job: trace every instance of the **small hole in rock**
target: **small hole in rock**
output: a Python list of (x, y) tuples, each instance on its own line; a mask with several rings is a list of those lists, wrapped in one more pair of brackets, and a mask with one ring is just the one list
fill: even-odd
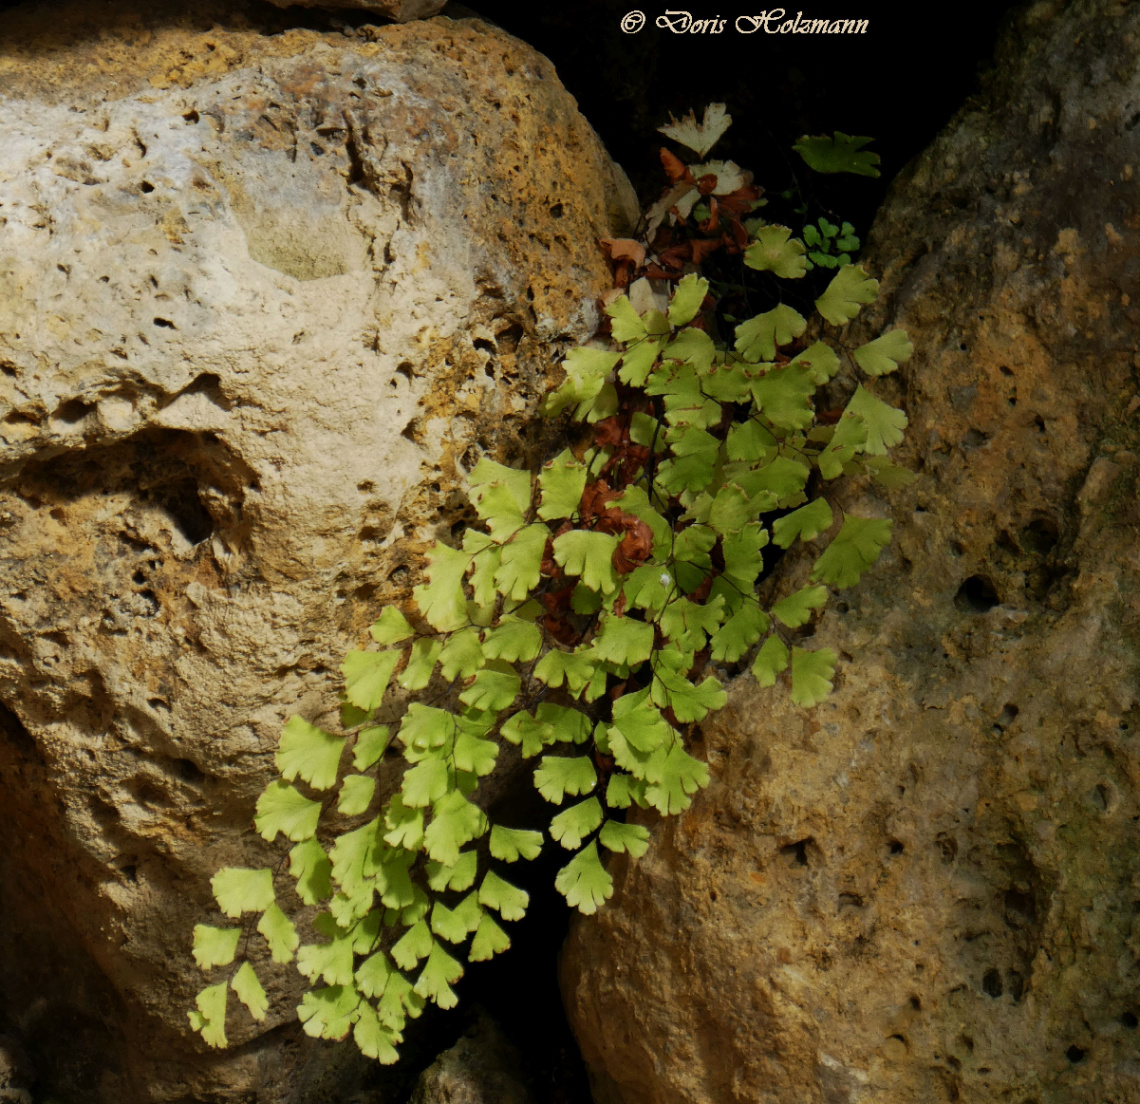
[(1075, 1044), (1066, 1049), (1066, 1056), (1070, 1062), (1075, 1064), (1083, 1060), (1086, 1055), (1086, 1050), (1077, 1046)]
[(958, 610), (965, 613), (987, 613), (1000, 603), (1000, 599), (992, 581), (984, 575), (974, 575), (964, 580), (955, 597), (954, 604)]
[(996, 999), (1001, 997), (1005, 991), (999, 971), (995, 968), (990, 968), (985, 973), (982, 980), (982, 988), (985, 993), (992, 998)]
[(206, 780), (206, 775), (195, 763), (188, 759), (176, 759), (173, 764), (174, 770), (178, 777), (187, 783), (200, 784)]
[(147, 181), (143, 181), (140, 185), (140, 191), (146, 194), (152, 193), (155, 189), (153, 185)]
[(65, 402), (55, 411), (54, 418), (69, 425), (75, 425), (82, 421), (93, 411), (94, 407), (77, 399), (73, 399)]
[(1047, 554), (1056, 545), (1059, 535), (1058, 525), (1049, 518), (1036, 518), (1021, 530), (1020, 537), (1022, 545), (1028, 550), (1041, 555)]
[(189, 124), (197, 124), (200, 120), (200, 116), (196, 109), (192, 109), (182, 114), (182, 118)]
[(1035, 900), (1031, 894), (1012, 888), (1004, 894), (1005, 921), (1010, 927), (1017, 929), (1033, 923), (1037, 916)]
[(809, 865), (808, 854), (808, 847), (815, 841), (811, 836), (799, 841), (780, 848), (780, 854), (795, 864), (805, 867)]
[(561, 203), (555, 203), (549, 210), (550, 215), (554, 218), (561, 218), (563, 215), (563, 207)]
[(173, 330), (177, 328), (173, 322), (165, 318), (155, 317), (153, 320), (153, 324), (157, 327), (169, 329)]
[(889, 846), (889, 853), (893, 855), (903, 854), (905, 848), (903, 843), (897, 840), (891, 840)]
[(1140, 1019), (1131, 1011), (1123, 1013), (1120, 1017), (1120, 1023), (1125, 1027), (1131, 1029), (1136, 1029), (1140, 1024)]

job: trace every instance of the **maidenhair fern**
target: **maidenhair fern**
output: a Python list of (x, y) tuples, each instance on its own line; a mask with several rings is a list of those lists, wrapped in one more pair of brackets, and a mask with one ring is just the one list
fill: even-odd
[[(220, 979), (200, 993), (189, 1019), (209, 1045), (223, 1046), (229, 989), (259, 1021), (269, 1003), (252, 961), (293, 963), (310, 984), (298, 1010), (306, 1032), (333, 1040), (352, 1035), (364, 1054), (394, 1063), (407, 1021), (431, 1002), (450, 1008), (466, 963), (487, 960), (510, 947), (509, 925), (524, 918), (529, 900), (509, 871), (554, 846), (566, 854), (554, 883), (573, 908), (592, 915), (614, 892), (606, 853), (644, 854), (650, 829), (626, 818), (631, 807), (680, 814), (709, 779), (708, 766), (689, 751), (694, 727), (727, 702), (723, 679), (745, 665), (763, 687), (787, 677), (795, 704), (813, 707), (830, 692), (837, 657), (830, 649), (801, 647), (796, 640), (835, 590), (853, 586), (890, 539), (890, 521), (839, 513), (826, 496), (829, 480), (866, 473), (889, 484), (907, 476), (884, 459), (905, 428), (906, 416), (873, 393), (873, 378), (890, 372), (913, 351), (905, 333), (896, 329), (848, 353), (834, 335), (876, 297), (877, 283), (857, 264), (843, 263), (814, 300), (816, 324), (775, 293), (768, 308), (743, 320), (727, 317), (727, 297), (694, 269), (719, 249), (778, 289), (808, 273), (808, 248), (787, 227), (745, 217), (763, 205), (750, 177), (729, 161), (689, 165), (665, 153), (671, 188), (649, 216), (647, 239), (610, 248), (625, 284), (642, 272), (674, 283), (671, 295), (608, 296), (609, 333), (565, 357), (565, 380), (543, 404), (546, 418), (570, 411), (565, 447), (533, 473), (482, 458), (469, 474), (470, 499), (479, 520), (455, 547), (441, 542), (429, 553), (425, 581), (403, 607), (385, 607), (370, 630), (375, 647), (351, 651), (344, 662), (343, 735), (293, 716), (282, 732), (274, 779), (257, 803), (255, 826), (265, 840), (288, 840), (288, 879), (269, 869), (221, 869), (211, 882), (219, 909), (234, 925), (197, 925), (192, 949), (199, 966)], [(533, 785), (554, 810), (546, 830), (491, 821), (479, 800), (480, 781), (496, 770), (505, 743), (534, 764)], [(766, 564), (799, 541), (818, 549), (807, 583), (764, 608), (757, 593)], [(703, 157), (729, 123), (719, 104), (699, 125), (693, 116), (665, 131)], [(810, 140), (804, 148), (829, 171), (846, 154), (868, 170), (864, 139)], [(381, 805), (375, 771), (394, 758), (405, 763), (399, 789)], [(288, 912), (295, 901), (320, 908), (304, 942)], [(821, 389), (848, 396), (845, 407), (818, 418), (814, 402)], [(396, 715), (382, 716), (393, 685), (414, 699)]]

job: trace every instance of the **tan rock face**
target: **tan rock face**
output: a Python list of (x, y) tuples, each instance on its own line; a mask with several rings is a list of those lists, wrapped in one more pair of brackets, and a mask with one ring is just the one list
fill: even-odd
[[(864, 336), (891, 322), (908, 328), (918, 352), (892, 387), (910, 414), (908, 461), (921, 478), (886, 502), (849, 489), (842, 505), (895, 517), (895, 539), (875, 571), (826, 613), (813, 638), (844, 657), (836, 694), (812, 713), (742, 679), (702, 741), (714, 778), (686, 815), (655, 827), (652, 849), (637, 864), (616, 863), (617, 894), (596, 918), (575, 923), (562, 966), (563, 992), (602, 1104), (929, 1104), (942, 1101), (1099, 1104), (1140, 1100), (1137, 973), (1140, 883), (1140, 552), (1137, 343), (1140, 258), (1138, 10), (1117, 3), (1036, 4), (1007, 41), (985, 97), (965, 111), (897, 185), (876, 226), (870, 264), (884, 273), (884, 299)], [(805, 572), (811, 558), (788, 562), (780, 571)]]
[(267, 856), (249, 827), (254, 798), (268, 779), (279, 730), (290, 713), (335, 724), (340, 661), (385, 601), (406, 595), (427, 542), (463, 523), (463, 475), (485, 450), (510, 462), (537, 450), (533, 408), (563, 347), (591, 333), (607, 271), (595, 239), (623, 228), (629, 190), (543, 57), (484, 24), (441, 19), (348, 37), (293, 31), (270, 36), (234, 7), (182, 9), (176, 17), (137, 7), (48, 5), (7, 11), (0, 67), (0, 694), (0, 978), (6, 1030), (24, 1037), (42, 1074), (78, 1100), (324, 1099), (351, 1086), (352, 1064), (289, 1027), (290, 977), (267, 968), (278, 1009), (262, 1028), (233, 1019), (230, 1052), (211, 1053), (189, 1032), (185, 1013), (202, 981), (189, 955), (191, 926), (210, 917), (208, 877), (221, 864), (253, 865)]

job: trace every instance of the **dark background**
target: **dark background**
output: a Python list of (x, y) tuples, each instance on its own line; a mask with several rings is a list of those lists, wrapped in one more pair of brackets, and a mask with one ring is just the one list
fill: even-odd
[[(521, 4), (516, 0), (468, 0), (470, 7), (537, 48), (554, 62), (560, 77), (613, 156), (624, 167), (642, 200), (655, 197), (663, 182), (655, 150), (665, 142), (654, 128), (710, 102), (725, 102), (734, 123), (710, 156), (737, 160), (772, 196), (805, 178), (803, 163), (789, 148), (800, 135), (840, 132), (874, 137), (883, 175), (877, 180), (846, 175), (812, 183), (822, 207), (835, 211), (865, 232), (894, 175), (932, 140), (977, 87), (979, 70), (989, 62), (1002, 23), (1016, 6), (1006, 0), (966, 0), (956, 5), (884, 3), (880, 0), (792, 0), (781, 5), (764, 0), (583, 0)], [(787, 17), (868, 19), (868, 30), (863, 35), (739, 34), (732, 29), (734, 17), (776, 10), (784, 6)], [(727, 21), (721, 34), (675, 34), (654, 25), (666, 10), (688, 10), (694, 19), (718, 16)], [(619, 29), (622, 15), (638, 8), (647, 18), (640, 33), (626, 35)]]

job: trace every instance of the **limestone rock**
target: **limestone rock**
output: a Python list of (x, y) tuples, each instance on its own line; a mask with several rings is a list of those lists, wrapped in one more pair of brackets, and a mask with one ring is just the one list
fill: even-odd
[[(893, 324), (907, 327), (918, 351), (901, 374), (878, 385), (910, 413), (906, 460), (920, 475), (913, 487), (883, 498), (852, 488), (838, 501), (858, 513), (894, 517), (894, 540), (877, 567), (823, 616), (811, 641), (841, 653), (841, 674), (833, 698), (813, 712), (791, 707), (786, 692), (740, 680), (700, 743), (714, 779), (685, 815), (654, 827), (652, 848), (638, 863), (615, 862), (616, 896), (596, 917), (575, 922), (560, 975), (571, 1021), (593, 1075), (596, 1104), (997, 1104), (1097, 1104), (1140, 1100), (1140, 913), (1140, 574), (1138, 330), (1140, 326), (1140, 115), (1140, 8), (1100, 1), (1032, 4), (1006, 38), (988, 86), (897, 184), (878, 221), (868, 261), (885, 276), (882, 305), (850, 344)], [(794, 578), (812, 562), (809, 554), (780, 566)]]
[(534, 1098), (520, 1072), (519, 1056), (496, 1023), (481, 1011), (472, 1028), (421, 1075), (409, 1104), (532, 1104)]
[(291, 713), (335, 726), (340, 661), (385, 603), (406, 597), (428, 542), (465, 524), (464, 474), (484, 451), (505, 462), (530, 458), (542, 441), (533, 410), (564, 347), (591, 333), (608, 271), (595, 239), (628, 229), (631, 193), (545, 59), (521, 43), (476, 21), (437, 20), (382, 28), (354, 38), (297, 30), (262, 34), (260, 6), (53, 4), (8, 9), (0, 52), (0, 907), (0, 986), (6, 1010), (54, 1092), (94, 1102), (337, 1099), (353, 1086), (352, 1050), (314, 1044), (295, 1028), (290, 973), (262, 963), (274, 1008), (264, 1026), (232, 1014), (229, 1051), (211, 1052), (188, 1029), (186, 1012), (204, 981), (189, 955), (192, 925), (214, 920), (207, 878), (221, 865), (255, 865), (272, 853), (251, 832), (252, 803), (269, 778), (280, 728)]

